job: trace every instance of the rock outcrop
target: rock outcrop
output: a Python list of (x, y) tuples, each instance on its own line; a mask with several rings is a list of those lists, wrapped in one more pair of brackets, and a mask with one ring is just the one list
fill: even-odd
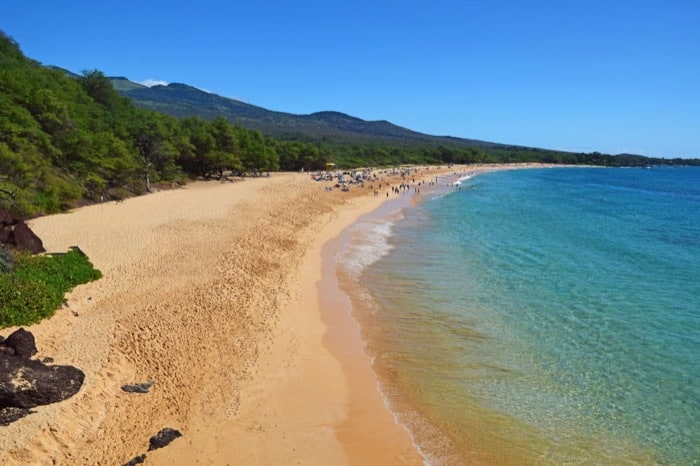
[(0, 342), (2, 346), (13, 350), (15, 356), (18, 356), (24, 358), (29, 358), (38, 352), (33, 334), (23, 328), (20, 328), (8, 336), (4, 341)]
[(0, 425), (6, 425), (31, 413), (30, 409), (39, 406), (58, 402), (71, 397), (79, 391), (84, 380), (84, 374), (80, 369), (66, 365), (48, 365), (38, 360), (30, 359), (37, 351), (33, 335), (24, 329), (19, 329), (0, 342)]
[(0, 245), (10, 247), (27, 250), (34, 254), (45, 252), (45, 249), (41, 240), (26, 224), (21, 218), (4, 209), (0, 209)]

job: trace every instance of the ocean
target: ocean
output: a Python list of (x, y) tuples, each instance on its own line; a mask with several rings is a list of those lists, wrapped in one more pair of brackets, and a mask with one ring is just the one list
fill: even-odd
[(351, 301), (386, 401), (396, 418), (409, 432), (429, 465), (469, 464), (700, 464), (700, 168), (678, 167), (624, 169), (576, 167), (498, 171), (461, 179), (458, 188), (445, 179), (419, 202), (410, 193), (388, 203), (353, 226), (336, 258), (339, 283)]

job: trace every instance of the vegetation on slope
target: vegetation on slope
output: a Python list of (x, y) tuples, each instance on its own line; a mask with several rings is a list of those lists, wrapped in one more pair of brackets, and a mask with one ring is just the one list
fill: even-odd
[[(336, 112), (323, 112), (301, 116), (272, 111), (215, 95), (181, 84), (148, 88), (121, 78), (107, 79), (101, 71), (93, 70), (76, 75), (56, 67), (46, 67), (25, 57), (15, 41), (0, 31), (0, 205), (25, 217), (61, 211), (79, 204), (126, 197), (151, 191), (153, 184), (172, 185), (186, 182), (191, 177), (255, 174), (277, 170), (323, 169), (330, 160), (341, 168), (417, 163), (455, 163), (538, 162), (610, 165), (645, 165), (670, 161), (637, 156), (612, 156), (601, 154), (578, 154), (419, 134), (384, 121), (369, 122)], [(133, 98), (137, 104), (120, 94), (116, 89)]]
[(59, 69), (45, 67), (25, 57), (13, 40), (0, 32), (0, 206), (15, 211), (24, 217), (57, 212), (82, 203), (121, 198), (148, 192), (154, 183), (171, 184), (183, 183), (192, 175), (206, 178), (226, 172), (255, 173), (280, 169), (295, 170), (306, 164), (307, 168), (324, 167), (326, 154), (302, 142), (281, 142), (266, 138), (259, 132), (232, 125), (223, 118), (207, 121), (195, 116), (181, 119), (137, 107), (115, 90), (110, 81), (98, 70), (87, 71), (75, 79)]
[(644, 166), (652, 164), (699, 164), (699, 160), (663, 159), (653, 159), (633, 154), (609, 155), (597, 153), (574, 153), (500, 144), (470, 139), (427, 135), (403, 128), (386, 121), (366, 121), (338, 112), (319, 112), (308, 115), (297, 115), (269, 110), (178, 83), (149, 87), (133, 83), (122, 77), (111, 79), (116, 89), (129, 98), (138, 106), (163, 112), (178, 117), (197, 116), (207, 120), (223, 117), (233, 124), (260, 131), (266, 135), (284, 141), (302, 141), (328, 150), (337, 165), (343, 167), (382, 165), (401, 163), (545, 162), (549, 163), (588, 164), (612, 166)]

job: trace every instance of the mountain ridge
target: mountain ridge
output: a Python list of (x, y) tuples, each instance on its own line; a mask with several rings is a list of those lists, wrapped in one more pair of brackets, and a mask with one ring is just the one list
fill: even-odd
[(148, 87), (131, 81), (123, 77), (108, 77), (117, 91), (132, 100), (137, 106), (169, 114), (180, 118), (184, 117), (197, 116), (209, 120), (222, 116), (233, 124), (260, 131), (271, 136), (284, 139), (308, 139), (340, 144), (357, 143), (398, 144), (420, 144), (432, 146), (443, 145), (462, 147), (494, 147), (500, 144), (477, 140), (445, 136), (428, 135), (399, 126), (386, 120), (368, 121), (342, 112), (331, 110), (320, 111), (309, 114), (296, 114), (271, 110), (235, 99), (208, 92), (183, 83), (173, 83)]

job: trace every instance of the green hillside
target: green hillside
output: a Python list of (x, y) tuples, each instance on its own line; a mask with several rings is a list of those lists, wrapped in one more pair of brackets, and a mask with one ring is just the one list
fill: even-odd
[(445, 137), (431, 136), (400, 127), (387, 121), (367, 121), (338, 112), (330, 111), (319, 112), (308, 115), (299, 115), (274, 111), (210, 93), (184, 84), (173, 83), (166, 86), (158, 85), (149, 88), (129, 81), (124, 78), (111, 78), (116, 89), (123, 95), (130, 98), (138, 106), (169, 114), (177, 117), (198, 116), (207, 119), (223, 117), (232, 123), (259, 130), (266, 134), (284, 139), (301, 139), (323, 141), (332, 145), (339, 145), (351, 143), (404, 145), (419, 144), (436, 146), (440, 144), (459, 147), (473, 147), (498, 146), (496, 144), (473, 140)]
[(222, 118), (208, 121), (195, 117), (180, 119), (138, 107), (115, 90), (112, 83), (101, 72), (94, 70), (77, 75), (56, 67), (46, 67), (26, 57), (13, 39), (0, 32), (0, 207), (27, 216), (57, 212), (83, 203), (122, 198), (147, 192), (157, 183), (168, 185), (182, 183), (195, 176), (207, 178), (228, 173), (256, 173), (279, 169), (280, 155), (290, 169), (301, 163), (317, 166), (324, 165), (317, 149), (298, 144), (283, 144), (264, 138), (259, 132), (233, 126)]
[(110, 80), (113, 86), (117, 91), (122, 93), (132, 91), (138, 89), (148, 88), (141, 84), (135, 83), (131, 81), (124, 77), (111, 77)]
[(654, 159), (632, 154), (620, 154), (615, 156), (597, 153), (573, 153), (452, 137), (427, 135), (397, 126), (387, 121), (367, 121), (338, 112), (328, 111), (302, 115), (274, 111), (203, 91), (191, 86), (175, 83), (164, 86), (145, 87), (134, 83), (125, 86), (124, 78), (110, 78), (121, 94), (131, 99), (137, 106), (161, 112), (181, 118), (195, 116), (205, 119), (224, 118), (233, 124), (260, 131), (266, 135), (282, 141), (301, 141), (325, 148), (336, 163), (342, 166), (375, 165), (401, 163), (448, 162), (463, 163), (486, 162), (537, 162), (618, 166), (646, 166), (652, 164), (698, 164), (697, 160), (677, 159)]
[(274, 111), (208, 93), (184, 84), (148, 87), (130, 81), (124, 77), (108, 78), (98, 70), (85, 71), (79, 75), (55, 66), (45, 66), (26, 57), (13, 39), (0, 32), (0, 207), (28, 216), (62, 211), (73, 206), (146, 193), (155, 185), (168, 186), (184, 183), (191, 178), (255, 175), (272, 170), (323, 169), (330, 160), (340, 167), (381, 166), (410, 163), (538, 162), (630, 166), (660, 163), (700, 163), (700, 161), (655, 159), (632, 155), (578, 154), (422, 134), (382, 121), (367, 121), (337, 112), (321, 112), (308, 115), (296, 115)]

